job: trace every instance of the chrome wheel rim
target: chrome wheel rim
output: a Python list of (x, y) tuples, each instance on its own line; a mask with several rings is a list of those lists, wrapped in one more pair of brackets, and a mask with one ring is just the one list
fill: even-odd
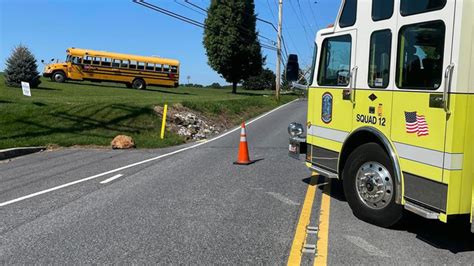
[(139, 81), (136, 81), (135, 83), (135, 87), (138, 89), (142, 89), (143, 87), (143, 83)]
[(362, 165), (357, 172), (356, 179), (356, 189), (360, 200), (368, 207), (374, 209), (381, 209), (387, 206), (393, 198), (393, 181), (389, 171), (381, 163), (370, 161), (372, 162), (367, 162)]
[(64, 79), (63, 78), (61, 74), (56, 74), (54, 75), (55, 81), (60, 82)]

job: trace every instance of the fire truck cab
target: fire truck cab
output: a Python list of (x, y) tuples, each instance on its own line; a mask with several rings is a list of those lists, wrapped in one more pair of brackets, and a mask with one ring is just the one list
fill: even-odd
[[(380, 226), (389, 227), (401, 219), (403, 208), (429, 219), (437, 219), (445, 223), (453, 216), (467, 216), (473, 222), (474, 202), (474, 93), (474, 0), (343, 0), (334, 26), (318, 31), (316, 38), (311, 79), (308, 88), (308, 114), (306, 126), (293, 123), (289, 126), (290, 140), (290, 154), (294, 157), (304, 153), (307, 166), (322, 175), (342, 180), (346, 198), (355, 215), (361, 219)], [(287, 65), (287, 77), (295, 76), (295, 60)]]

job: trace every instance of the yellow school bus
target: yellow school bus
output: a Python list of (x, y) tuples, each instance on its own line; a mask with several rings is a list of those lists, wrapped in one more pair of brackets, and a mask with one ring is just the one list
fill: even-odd
[[(307, 125), (291, 124), (289, 128), (290, 136), (290, 155), (306, 154), (306, 166), (322, 175), (341, 179), (347, 201), (357, 217), (374, 224), (388, 227), (400, 220), (405, 209), (427, 218), (447, 222), (452, 218), (469, 217), (472, 225), (474, 209), (474, 1), (470, 0), (358, 0), (343, 0), (335, 24), (317, 33), (312, 80), (309, 88)], [(297, 57), (293, 55), (286, 74), (293, 79), (297, 68)]]
[(149, 57), (84, 49), (72, 48), (66, 49), (67, 57), (66, 62), (46, 65), (43, 72), (43, 76), (51, 78), (52, 81), (59, 82), (64, 82), (68, 80), (83, 81), (81, 80), (117, 82), (125, 84), (128, 88), (145, 89), (147, 85), (152, 85), (168, 87), (178, 87), (179, 81), (179, 61), (157, 57)]

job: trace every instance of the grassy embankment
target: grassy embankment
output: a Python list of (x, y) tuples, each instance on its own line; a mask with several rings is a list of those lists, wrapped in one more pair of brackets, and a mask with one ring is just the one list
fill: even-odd
[(236, 125), (243, 120), (248, 119), (295, 98), (297, 96), (284, 95), (279, 103), (272, 96), (264, 97), (262, 95), (273, 93), (268, 91), (240, 91), (238, 95), (231, 94), (229, 90), (221, 89), (195, 88), (168, 88), (150, 87), (143, 91), (128, 89), (123, 84), (81, 82), (55, 83), (43, 78), (40, 88), (32, 89), (32, 97), (24, 97), (20, 88), (5, 87), (4, 77), (0, 74), (0, 149), (23, 146), (57, 145), (62, 146), (87, 145), (108, 146), (113, 137), (119, 134), (131, 135), (135, 140), (138, 148), (151, 148), (162, 147), (184, 143), (183, 139), (168, 131), (164, 140), (159, 139), (161, 118), (157, 116), (153, 110), (153, 106), (168, 104), (181, 103), (185, 106), (199, 111), (208, 116), (224, 116), (226, 120)]

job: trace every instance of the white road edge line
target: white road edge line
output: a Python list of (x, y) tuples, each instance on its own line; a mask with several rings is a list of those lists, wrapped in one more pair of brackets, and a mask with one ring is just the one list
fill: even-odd
[[(233, 129), (220, 135), (205, 142), (201, 142), (188, 147), (183, 148), (172, 152), (155, 157), (131, 164), (121, 167), (105, 172), (82, 179), (78, 180), (58, 186), (27, 195), (1, 203), (0, 202), (0, 207), (2, 207), (37, 196), (57, 190), (80, 183), (100, 177), (140, 165), (153, 161), (157, 160), (195, 148), (210, 143), (226, 136), (240, 129), (240, 126)], [(285, 107), (290, 104), (299, 100), (300, 99), (296, 99), (291, 101), (257, 117), (246, 123), (248, 125), (253, 123), (280, 109)]]
[(100, 182), (100, 184), (105, 184), (110, 182), (114, 180), (123, 176), (122, 174), (119, 174), (115, 175), (107, 179)]

